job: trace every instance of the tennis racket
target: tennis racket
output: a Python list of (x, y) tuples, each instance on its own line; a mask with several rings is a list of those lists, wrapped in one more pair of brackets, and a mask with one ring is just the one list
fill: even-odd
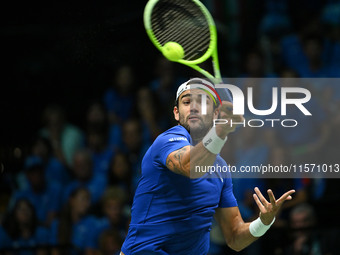
[[(218, 84), (222, 82), (218, 58), (217, 47), (217, 33), (215, 24), (211, 15), (205, 6), (199, 0), (149, 0), (144, 11), (144, 25), (147, 33), (152, 42), (163, 54), (166, 57), (171, 61), (186, 65), (197, 71), (212, 81), (213, 83)], [(177, 59), (170, 59), (164, 52), (168, 42), (180, 45), (178, 50), (182, 51)], [(203, 69), (199, 65), (206, 61), (211, 56), (214, 75)], [(227, 90), (218, 91), (221, 98), (225, 100), (231, 101), (231, 97)]]

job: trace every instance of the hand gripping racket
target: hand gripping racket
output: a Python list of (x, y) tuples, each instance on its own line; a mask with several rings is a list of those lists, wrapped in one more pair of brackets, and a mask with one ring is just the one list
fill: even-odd
[[(202, 74), (216, 84), (222, 82), (219, 65), (217, 50), (217, 33), (215, 24), (211, 15), (205, 6), (199, 0), (149, 0), (144, 11), (144, 24), (148, 35), (153, 43), (163, 54), (167, 58), (172, 61), (189, 66)], [(211, 56), (214, 75), (203, 69), (199, 65), (207, 60)], [(223, 89), (223, 94), (220, 95), (222, 99), (231, 101), (231, 97), (227, 91)], [(167, 53), (170, 45), (170, 55)]]

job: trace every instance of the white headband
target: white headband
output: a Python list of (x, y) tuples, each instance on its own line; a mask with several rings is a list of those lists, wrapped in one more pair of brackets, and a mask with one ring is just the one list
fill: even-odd
[(179, 96), (185, 91), (191, 89), (200, 88), (206, 90), (216, 99), (217, 99), (216, 94), (217, 93), (210, 88), (216, 89), (215, 88), (214, 84), (211, 83), (203, 79), (199, 78), (194, 78), (187, 81), (180, 85), (177, 91), (176, 96), (176, 100), (178, 100)]

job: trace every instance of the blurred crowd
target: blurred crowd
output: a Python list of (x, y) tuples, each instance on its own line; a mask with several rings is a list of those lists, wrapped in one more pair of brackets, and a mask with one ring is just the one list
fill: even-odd
[[(197, 73), (187, 69), (186, 74), (176, 72), (176, 65), (159, 55), (152, 68), (151, 79), (144, 84), (138, 83), (133, 63), (115, 67), (111, 83), (107, 85), (105, 93), (88, 104), (84, 124), (77, 127), (68, 116), (68, 111), (63, 104), (50, 104), (45, 106), (41, 116), (42, 122), (40, 127), (32, 137), (20, 172), (5, 172), (1, 181), (10, 183), (11, 191), (1, 196), (0, 227), (0, 253), (9, 254), (103, 254), (118, 254), (128, 229), (131, 206), (140, 175), (141, 162), (145, 152), (159, 134), (176, 124), (172, 112), (176, 90), (180, 84)], [(340, 1), (329, 1), (322, 5), (308, 6), (308, 10), (313, 9), (313, 16), (298, 21), (294, 20), (288, 8), (288, 1), (265, 0), (266, 12), (257, 27), (258, 38), (247, 51), (239, 54), (239, 63), (232, 73), (222, 68), (222, 75), (247, 78), (257, 78), (254, 86), (254, 105), (259, 109), (267, 109), (271, 98), (271, 92), (260, 78), (340, 78)], [(337, 245), (340, 227), (337, 218), (340, 212), (337, 204), (340, 200), (338, 179), (304, 178), (278, 179), (245, 178), (233, 179), (235, 195), (244, 221), (250, 221), (258, 217), (258, 209), (252, 198), (253, 188), (257, 185), (263, 192), (270, 187), (278, 197), (288, 189), (296, 189), (293, 201), (287, 202), (272, 228), (267, 234), (240, 254), (284, 254), (295, 255), (338, 254)], [(304, 85), (313, 93), (308, 106), (314, 116), (307, 118), (295, 112), (290, 114), (302, 124), (295, 128), (241, 128), (230, 137), (222, 153), (228, 163), (237, 166), (246, 165), (302, 163), (339, 164), (340, 148), (340, 86), (335, 82)], [(211, 255), (234, 254), (224, 243), (218, 228), (214, 221), (211, 233)], [(209, 1), (204, 1), (217, 19), (219, 34), (228, 25), (231, 29), (236, 21), (223, 20), (219, 10)], [(222, 62), (230, 62), (234, 57), (232, 50), (237, 49), (237, 35), (229, 34), (228, 56), (220, 56)], [(80, 105), (84, 103), (81, 98), (75, 98)]]

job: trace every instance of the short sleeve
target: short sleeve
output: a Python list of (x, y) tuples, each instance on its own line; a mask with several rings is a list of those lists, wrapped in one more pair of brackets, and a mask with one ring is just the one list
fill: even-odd
[(183, 126), (177, 126), (164, 133), (156, 139), (152, 146), (152, 153), (155, 160), (157, 162), (165, 166), (166, 164), (166, 160), (168, 156), (170, 153), (190, 144), (189, 139), (190, 141), (190, 137), (188, 133)]
[(224, 181), (222, 189), (221, 194), (219, 205), (220, 208), (233, 207), (238, 206), (236, 199), (233, 193), (233, 189), (232, 180), (231, 178), (225, 178)]

